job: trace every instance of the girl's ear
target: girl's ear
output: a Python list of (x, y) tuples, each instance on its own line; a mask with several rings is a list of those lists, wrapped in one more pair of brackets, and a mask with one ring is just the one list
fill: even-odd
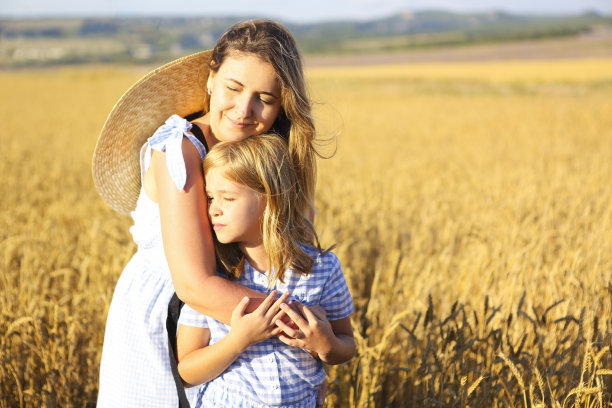
[(258, 195), (259, 199), (259, 211), (260, 221), (263, 222), (264, 216), (265, 213), (266, 215), (266, 212), (270, 213), (269, 202), (265, 194), (260, 194)]

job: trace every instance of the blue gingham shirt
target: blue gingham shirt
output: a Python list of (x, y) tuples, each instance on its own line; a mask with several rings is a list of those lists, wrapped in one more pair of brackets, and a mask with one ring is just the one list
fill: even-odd
[[(267, 406), (300, 408), (315, 407), (317, 390), (325, 378), (325, 372), (322, 364), (301, 348), (288, 346), (275, 338), (253, 344), (239, 356), (225, 372), (213, 380), (200, 386), (195, 407), (216, 407), (220, 406), (250, 408)], [(281, 293), (291, 291), (291, 298), (308, 305), (320, 305), (327, 313), (328, 320), (332, 321), (347, 317), (354, 311), (352, 300), (338, 259), (332, 252), (321, 256), (315, 249), (302, 247), (315, 261), (311, 274), (305, 276), (288, 270), (285, 275), (285, 283), (276, 282), (273, 288), (268, 288), (268, 274), (260, 273), (245, 262), (245, 269), (237, 283), (266, 294), (275, 289)], [(205, 328), (209, 328), (211, 332), (211, 345), (229, 333), (229, 326), (197, 312), (185, 305), (179, 320), (180, 324)]]

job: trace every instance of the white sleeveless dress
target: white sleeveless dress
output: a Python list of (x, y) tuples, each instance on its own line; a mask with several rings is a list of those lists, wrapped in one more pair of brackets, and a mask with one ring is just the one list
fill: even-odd
[[(110, 407), (178, 407), (178, 399), (169, 363), (167, 336), (165, 327), (168, 304), (174, 292), (174, 288), (163, 248), (158, 204), (152, 201), (142, 189), (136, 207), (131, 215), (135, 223), (130, 230), (138, 248), (120, 276), (115, 289), (107, 318), (101, 362), (99, 389), (97, 406), (101, 408)], [(166, 152), (169, 173), (180, 191), (184, 188), (186, 178), (186, 172), (182, 150), (182, 138), (187, 137), (196, 147), (203, 159), (206, 153), (205, 147), (190, 131), (192, 124), (180, 117), (173, 114), (144, 145), (141, 151), (141, 177), (148, 170), (152, 149)], [(189, 400), (194, 400), (195, 389), (186, 389)]]

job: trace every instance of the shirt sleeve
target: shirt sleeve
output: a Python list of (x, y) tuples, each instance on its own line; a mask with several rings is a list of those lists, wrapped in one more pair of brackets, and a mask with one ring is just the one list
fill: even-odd
[(184, 135), (188, 135), (192, 125), (191, 123), (177, 115), (172, 115), (148, 140), (148, 145), (151, 149), (159, 151), (166, 152), (166, 161), (169, 173), (172, 179), (179, 190), (184, 188), (186, 181), (186, 169), (182, 149), (182, 140)]
[(182, 307), (178, 322), (178, 323), (182, 325), (203, 328), (208, 328), (207, 316), (200, 313), (191, 308), (186, 304)]
[(329, 253), (315, 262), (322, 262), (324, 268), (328, 269), (329, 275), (323, 289), (320, 304), (327, 313), (327, 319), (331, 321), (342, 319), (350, 315), (354, 310), (352, 299), (349, 289), (338, 258), (333, 253)]

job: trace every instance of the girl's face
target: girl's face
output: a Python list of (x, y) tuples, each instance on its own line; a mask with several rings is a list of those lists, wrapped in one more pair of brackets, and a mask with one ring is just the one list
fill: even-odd
[(211, 93), (209, 118), (211, 131), (215, 139), (219, 141), (239, 141), (253, 135), (260, 134), (270, 129), (277, 117), (281, 108), (281, 88), (278, 82), (275, 71), (272, 65), (263, 61), (257, 56), (245, 54), (237, 54), (226, 57), (216, 73), (211, 71), (208, 81), (207, 86)]
[(261, 222), (266, 203), (265, 197), (246, 186), (235, 182), (224, 177), (223, 168), (213, 168), (207, 172), (205, 177), (209, 219), (219, 242), (226, 244), (234, 242), (250, 245), (258, 245), (263, 242)]

